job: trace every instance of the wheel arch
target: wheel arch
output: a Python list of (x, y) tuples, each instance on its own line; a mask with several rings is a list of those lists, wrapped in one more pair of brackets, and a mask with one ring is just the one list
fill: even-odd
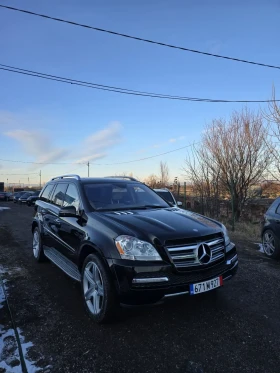
[(81, 272), (84, 261), (88, 255), (93, 254), (97, 255), (106, 265), (107, 263), (101, 250), (95, 245), (91, 243), (86, 243), (82, 245), (79, 252), (77, 263), (79, 271)]

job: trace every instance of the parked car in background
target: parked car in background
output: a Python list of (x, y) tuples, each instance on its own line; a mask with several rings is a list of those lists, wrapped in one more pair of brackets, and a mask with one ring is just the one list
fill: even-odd
[(170, 203), (175, 206), (179, 206), (178, 207), (182, 206), (182, 202), (176, 200), (174, 196), (171, 191), (166, 188), (163, 188), (159, 189), (154, 189), (155, 192), (166, 201)]
[(7, 201), (7, 195), (6, 194), (8, 193), (4, 192), (0, 192), (0, 201)]
[(33, 243), (32, 247), (34, 259), (38, 262), (43, 261), (46, 257), (72, 278), (81, 283), (82, 295), (85, 308), (92, 319), (97, 322), (104, 322), (115, 316), (120, 304), (137, 305), (154, 303), (175, 296), (192, 296), (213, 290), (221, 286), (235, 275), (238, 265), (238, 258), (235, 245), (231, 242), (226, 229), (222, 224), (209, 218), (172, 206), (144, 184), (131, 177), (89, 178), (82, 178), (78, 175), (63, 175), (48, 181), (35, 205), (35, 214), (32, 225)]
[(261, 232), (263, 248), (264, 251), (267, 256), (276, 259), (280, 259), (280, 197), (278, 197), (271, 205), (268, 209), (266, 213), (264, 214), (264, 218), (262, 222), (262, 230)]
[(13, 196), (15, 195), (11, 192), (6, 192), (6, 195), (7, 201), (13, 201)]
[(18, 203), (19, 198), (24, 194), (28, 192), (29, 191), (22, 191), (14, 193), (13, 203), (14, 201), (14, 203)]
[(39, 199), (39, 195), (41, 191), (35, 191), (32, 195), (28, 197), (26, 202), (28, 206), (30, 206), (34, 205), (37, 199)]
[(28, 192), (26, 192), (21, 195), (18, 200), (19, 205), (20, 204), (22, 204), (26, 203), (28, 198), (34, 194), (34, 192), (32, 191)]

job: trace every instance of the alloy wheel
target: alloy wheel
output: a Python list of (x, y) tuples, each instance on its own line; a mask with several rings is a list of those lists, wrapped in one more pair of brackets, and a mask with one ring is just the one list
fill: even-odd
[(84, 270), (83, 279), (83, 285), (84, 297), (88, 308), (90, 312), (94, 315), (99, 314), (102, 308), (103, 303), (104, 299), (104, 291), (103, 282), (100, 270), (95, 262), (90, 261), (86, 266)]
[(268, 231), (264, 233), (263, 238), (263, 247), (266, 254), (266, 255), (271, 256), (274, 254), (275, 250), (275, 241), (273, 233), (269, 231)]
[(36, 228), (33, 235), (33, 253), (35, 258), (38, 258), (40, 247), (40, 241), (39, 234)]

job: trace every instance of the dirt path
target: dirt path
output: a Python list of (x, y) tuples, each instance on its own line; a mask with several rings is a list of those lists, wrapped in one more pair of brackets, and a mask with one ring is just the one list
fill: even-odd
[[(36, 372), (90, 373), (97, 372), (180, 372), (184, 373), (243, 372), (279, 373), (280, 359), (279, 351), (280, 333), (280, 263), (268, 260), (258, 251), (258, 247), (244, 242), (239, 244), (240, 268), (236, 278), (229, 282), (215, 295), (210, 293), (204, 296), (194, 297), (182, 297), (157, 307), (147, 307), (131, 310), (124, 310), (122, 318), (112, 325), (102, 326), (96, 325), (89, 320), (83, 309), (79, 286), (51, 263), (37, 264), (32, 258), (30, 226), (34, 209), (9, 203), (3, 205), (12, 208), (0, 213), (0, 260), (2, 273), (8, 293), (9, 302), (23, 341), (27, 344), (26, 355), (32, 364), (30, 370)], [(9, 320), (1, 319), (0, 323), (6, 331)]]

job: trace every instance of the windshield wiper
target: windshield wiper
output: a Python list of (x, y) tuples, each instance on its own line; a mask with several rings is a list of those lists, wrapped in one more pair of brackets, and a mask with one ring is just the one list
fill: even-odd
[(140, 206), (126, 206), (114, 208), (97, 208), (96, 211), (101, 211), (99, 212), (108, 211), (113, 211), (130, 210), (137, 210), (153, 208), (167, 208), (166, 206), (156, 205), (142, 205)]
[(145, 205), (145, 208), (168, 208), (168, 206), (156, 205), (150, 204), (152, 205)]

